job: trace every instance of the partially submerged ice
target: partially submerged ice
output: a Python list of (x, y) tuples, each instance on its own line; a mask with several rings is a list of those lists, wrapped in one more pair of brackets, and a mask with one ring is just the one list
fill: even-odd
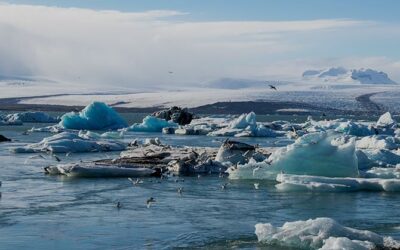
[(210, 132), (208, 135), (211, 136), (225, 136), (246, 137), (275, 137), (279, 135), (273, 130), (261, 124), (257, 124), (256, 119), (256, 115), (253, 111), (247, 114), (243, 114), (237, 118), (230, 122), (231, 123), (227, 126), (218, 130)]
[(20, 122), (25, 123), (23, 122), (34, 123), (56, 123), (60, 121), (60, 119), (58, 118), (53, 117), (46, 113), (37, 111), (36, 112), (32, 111), (27, 111), (29, 112), (25, 112), (10, 114), (4, 117), (6, 121), (11, 123), (16, 122), (16, 123)]
[(301, 175), (278, 174), (276, 181), (280, 183), (276, 185), (276, 189), (283, 191), (304, 191), (327, 192), (340, 192), (363, 191), (375, 191), (396, 192), (400, 192), (400, 179), (365, 178), (350, 178), (328, 177)]
[(332, 177), (358, 177), (358, 163), (355, 151), (355, 139), (326, 132), (320, 132), (307, 134), (299, 138), (292, 144), (274, 151), (265, 161), (257, 163), (252, 162), (234, 167), (228, 168), (229, 178), (236, 179), (275, 179), (277, 174), (282, 172), (290, 174), (301, 174)]
[(64, 175), (70, 177), (94, 178), (127, 177), (143, 177), (155, 175), (156, 171), (150, 168), (132, 167), (122, 167), (114, 165), (109, 164), (105, 164), (93, 162), (94, 163), (80, 163), (60, 164), (53, 166), (46, 167), (45, 170), (46, 173), (52, 175)]
[(379, 127), (392, 127), (397, 125), (396, 121), (394, 120), (389, 112), (387, 112), (381, 116), (380, 117), (378, 120), (376, 125)]
[(68, 129), (85, 130), (114, 130), (124, 128), (128, 126), (125, 120), (113, 109), (104, 103), (100, 102), (93, 102), (78, 113), (74, 112), (67, 113), (62, 116), (59, 124), (64, 128)]
[(134, 124), (128, 128), (126, 129), (130, 131), (143, 132), (163, 132), (161, 131), (165, 128), (171, 127), (174, 128), (178, 126), (176, 123), (162, 119), (149, 115), (150, 116), (146, 116), (143, 120), (142, 123), (138, 124), (139, 123)]
[(14, 153), (28, 153), (41, 152), (64, 153), (70, 153), (91, 152), (114, 151), (121, 151), (125, 149), (127, 145), (121, 142), (113, 140), (106, 140), (86, 138), (81, 137), (75, 133), (67, 132), (64, 132), (45, 138), (40, 142), (26, 145), (27, 146), (13, 148)]
[(304, 221), (285, 222), (281, 227), (276, 227), (269, 223), (264, 224), (260, 223), (255, 225), (255, 233), (259, 241), (264, 243), (270, 245), (300, 249), (322, 249), (326, 250), (355, 249), (398, 249), (400, 246), (399, 242), (396, 241), (389, 237), (381, 236), (373, 232), (365, 230), (360, 230), (344, 226), (330, 218), (317, 218)]

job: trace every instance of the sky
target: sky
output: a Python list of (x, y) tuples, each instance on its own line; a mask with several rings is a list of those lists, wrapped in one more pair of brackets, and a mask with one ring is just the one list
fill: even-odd
[(372, 68), (387, 72), (393, 80), (400, 82), (400, 51), (397, 44), (400, 39), (400, 1), (390, 0), (310, 0), (306, 1), (288, 0), (273, 1), (261, 0), (150, 0), (131, 1), (121, 0), (107, 1), (103, 0), (33, 1), (34, 0), (0, 2), (0, 76), (40, 77), (66, 82), (76, 82), (96, 86), (126, 86), (134, 89), (176, 86), (199, 86), (204, 83), (223, 78), (298, 80), (304, 70), (340, 66), (350, 68)]

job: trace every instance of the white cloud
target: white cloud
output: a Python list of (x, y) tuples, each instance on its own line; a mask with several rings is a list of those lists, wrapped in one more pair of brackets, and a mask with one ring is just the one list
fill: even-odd
[[(6, 4), (0, 4), (0, 74), (11, 75), (38, 75), (66, 81), (79, 81), (112, 86), (119, 85), (137, 87), (164, 86), (172, 84), (193, 84), (225, 76), (238, 77), (252, 77), (278, 74), (285, 69), (282, 60), (288, 54), (300, 51), (310, 44), (296, 42), (297, 35), (312, 44), (324, 32), (335, 32), (356, 27), (375, 25), (370, 22), (345, 19), (298, 21), (241, 21), (191, 22), (182, 20), (184, 16), (190, 14), (172, 10), (158, 10), (135, 13), (127, 13), (115, 11), (101, 11), (86, 9)], [(286, 69), (289, 76), (294, 74)], [(167, 71), (174, 71), (173, 76)]]

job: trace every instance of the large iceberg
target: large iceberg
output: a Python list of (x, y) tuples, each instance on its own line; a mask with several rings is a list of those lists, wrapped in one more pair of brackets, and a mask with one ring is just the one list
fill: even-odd
[(307, 134), (299, 138), (292, 144), (274, 151), (265, 162), (257, 163), (250, 163), (228, 168), (229, 178), (236, 179), (275, 179), (276, 175), (281, 172), (292, 174), (302, 174), (332, 177), (358, 177), (358, 164), (357, 157), (355, 153), (355, 139), (326, 132), (319, 132)]
[(62, 116), (59, 124), (64, 128), (68, 129), (85, 130), (114, 130), (123, 128), (129, 126), (126, 122), (115, 110), (108, 106), (104, 103), (100, 102), (93, 102), (78, 113), (74, 112), (67, 113)]
[(278, 174), (276, 181), (280, 182), (276, 186), (277, 190), (288, 191), (305, 191), (328, 192), (338, 192), (361, 191), (375, 191), (396, 192), (400, 192), (400, 179), (365, 178), (338, 178), (314, 176), (302, 175)]
[(60, 119), (58, 118), (53, 117), (48, 114), (44, 112), (40, 112), (36, 111), (38, 112), (25, 112), (10, 114), (9, 114), (3, 119), (11, 123), (25, 122), (34, 123), (56, 123), (60, 121)]
[(28, 153), (41, 152), (64, 153), (71, 153), (90, 152), (113, 151), (121, 151), (126, 149), (127, 145), (121, 142), (113, 140), (102, 140), (86, 138), (81, 137), (74, 133), (64, 132), (45, 138), (41, 141), (37, 143), (26, 145), (27, 146), (13, 148), (14, 153)]
[(148, 115), (150, 116), (146, 116), (140, 124), (134, 124), (128, 128), (126, 129), (130, 131), (143, 132), (162, 132), (162, 129), (168, 127), (176, 127), (179, 125), (178, 124), (171, 121), (167, 121), (163, 119), (158, 118)]
[(317, 218), (304, 221), (285, 222), (282, 227), (275, 227), (269, 223), (264, 224), (260, 223), (255, 225), (255, 233), (259, 241), (266, 244), (299, 249), (327, 249), (331, 250), (350, 249), (398, 249), (400, 246), (398, 242), (389, 237), (384, 237), (370, 231), (364, 230), (360, 230), (343, 226), (331, 218)]

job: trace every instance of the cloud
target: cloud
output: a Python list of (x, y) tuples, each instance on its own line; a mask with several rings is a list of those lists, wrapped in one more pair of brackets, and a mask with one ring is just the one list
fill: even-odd
[[(289, 55), (301, 52), (318, 42), (318, 37), (354, 28), (373, 26), (374, 22), (345, 19), (316, 20), (300, 21), (218, 21), (214, 22), (200, 21), (185, 21), (185, 17), (191, 14), (172, 10), (157, 10), (142, 12), (103, 11), (87, 9), (21, 5), (2, 3), (0, 7), (0, 36), (3, 40), (0, 44), (0, 75), (26, 75), (41, 76), (66, 81), (78, 81), (89, 84), (116, 86), (128, 86), (133, 88), (154, 87), (167, 87), (171, 85), (192, 85), (222, 77), (247, 77), (262, 76), (282, 72), (284, 67), (272, 73), (273, 65), (283, 65)], [(167, 73), (174, 70), (174, 74)], [(297, 39), (304, 41), (299, 43)]]

